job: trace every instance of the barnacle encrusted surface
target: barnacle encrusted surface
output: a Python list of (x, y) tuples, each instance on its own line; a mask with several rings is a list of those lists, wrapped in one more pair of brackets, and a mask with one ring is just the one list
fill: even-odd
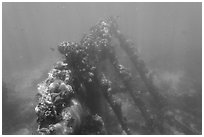
[[(99, 62), (106, 58), (106, 47), (110, 45), (111, 36), (110, 33), (110, 25), (104, 21), (100, 21), (96, 26), (92, 28), (89, 34), (85, 35), (79, 43), (71, 42), (62, 42), (58, 47), (59, 52), (64, 55), (65, 59), (56, 63), (53, 68), (48, 74), (48, 78), (44, 81), (38, 85), (39, 102), (35, 109), (36, 113), (38, 117), (37, 121), (39, 125), (38, 130), (40, 134), (73, 134), (77, 132), (81, 134), (84, 133), (94, 134), (92, 133), (98, 134), (105, 133), (103, 120), (99, 115), (95, 114), (91, 114), (90, 108), (86, 105), (87, 101), (84, 96), (91, 95), (93, 91), (98, 92), (96, 88), (90, 86), (93, 85), (98, 85), (97, 80), (97, 74), (96, 69)], [(89, 132), (87, 128), (92, 126), (100, 126), (93, 128), (98, 131)], [(82, 92), (80, 86), (86, 87), (86, 93)], [(87, 121), (91, 122), (90, 125), (85, 125), (83, 121)], [(82, 131), (79, 131), (79, 126)], [(88, 102), (92, 102), (89, 99)], [(98, 103), (93, 101), (92, 103)]]

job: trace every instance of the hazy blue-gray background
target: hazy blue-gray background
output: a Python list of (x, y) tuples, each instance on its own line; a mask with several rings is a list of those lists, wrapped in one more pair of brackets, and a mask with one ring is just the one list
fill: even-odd
[[(168, 94), (196, 94), (200, 95), (202, 91), (202, 36), (202, 3), (3, 3), (3, 30), (2, 35), (3, 39), (2, 50), (2, 66), (3, 70), (1, 79), (5, 82), (8, 89), (6, 93), (3, 87), (3, 134), (31, 134), (31, 126), (34, 125), (35, 114), (33, 111), (33, 98), (37, 91), (37, 83), (45, 79), (47, 71), (51, 68), (53, 63), (58, 59), (57, 51), (53, 51), (49, 48), (54, 47), (62, 41), (78, 41), (89, 28), (99, 20), (111, 16), (119, 16), (118, 22), (122, 32), (135, 42), (140, 52), (141, 56), (147, 64), (150, 69), (156, 73), (155, 82), (158, 86), (164, 81), (170, 84), (171, 89)], [(201, 95), (199, 99), (201, 107)]]

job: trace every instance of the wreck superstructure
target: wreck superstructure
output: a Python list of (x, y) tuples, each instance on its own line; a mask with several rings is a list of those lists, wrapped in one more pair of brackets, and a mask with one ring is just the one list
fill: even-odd
[[(185, 126), (174, 118), (174, 116), (168, 114), (165, 106), (168, 104), (165, 98), (159, 93), (152, 80), (152, 75), (147, 69), (143, 60), (139, 56), (135, 47), (122, 33), (119, 29), (115, 18), (111, 17), (107, 19), (100, 21), (90, 29), (90, 33), (84, 35), (84, 36), (79, 43), (73, 42), (62, 42), (58, 47), (58, 51), (63, 55), (63, 59), (55, 64), (52, 70), (50, 71), (46, 80), (39, 84), (38, 91), (38, 104), (35, 109), (37, 115), (38, 131), (41, 134), (108, 134), (105, 124), (104, 119), (107, 108), (111, 108), (117, 118), (122, 134), (132, 134), (126, 119), (123, 114), (121, 107), (123, 104), (113, 95), (121, 90), (123, 94), (128, 94), (134, 102), (136, 108), (140, 110), (145, 122), (146, 134), (165, 134), (164, 123), (176, 123), (185, 134), (195, 134), (195, 131)], [(154, 101), (156, 105), (151, 112), (137, 89), (133, 76), (130, 71), (121, 64), (116, 54), (115, 46), (120, 46), (123, 51), (127, 53), (128, 57), (135, 67), (140, 77)], [(123, 84), (124, 88), (113, 86), (114, 81), (111, 81), (106, 74), (106, 69), (101, 68), (101, 64), (111, 65), (112, 70), (117, 76)], [(112, 39), (117, 39), (120, 44), (112, 44)]]

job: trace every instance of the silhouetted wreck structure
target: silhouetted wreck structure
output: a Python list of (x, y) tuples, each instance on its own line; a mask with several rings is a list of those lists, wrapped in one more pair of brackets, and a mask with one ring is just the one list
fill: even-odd
[[(79, 43), (71, 42), (63, 42), (58, 47), (58, 51), (63, 55), (63, 59), (55, 64), (53, 69), (49, 72), (49, 76), (46, 80), (39, 84), (38, 91), (38, 104), (35, 109), (37, 116), (38, 129), (37, 130), (39, 134), (109, 134), (109, 132), (106, 128), (106, 123), (104, 120), (110, 107), (117, 119), (121, 130), (121, 134), (132, 134), (127, 122), (127, 120), (124, 116), (121, 108), (122, 102), (118, 100), (114, 94), (121, 92), (130, 96), (134, 102), (136, 109), (139, 109), (145, 121), (145, 134), (166, 134), (166, 130), (163, 124), (175, 125), (185, 134), (198, 134), (197, 132), (176, 119), (174, 116), (168, 113), (169, 105), (165, 98), (159, 93), (157, 88), (153, 85), (152, 75), (146, 67), (144, 61), (140, 58), (134, 45), (123, 35), (119, 29), (115, 18), (111, 17), (106, 20), (102, 20), (90, 29), (90, 33), (86, 34)], [(119, 63), (119, 61), (116, 55), (115, 46), (120, 46), (127, 54), (137, 71), (146, 88), (154, 101), (154, 108), (149, 109), (145, 100), (141, 97), (141, 93), (139, 92), (133, 76), (129, 70)], [(124, 87), (118, 86), (114, 86), (115, 81), (108, 80), (107, 70), (102, 68), (110, 65), (111, 70), (122, 83)], [(119, 44), (112, 44), (112, 39), (117, 39)]]

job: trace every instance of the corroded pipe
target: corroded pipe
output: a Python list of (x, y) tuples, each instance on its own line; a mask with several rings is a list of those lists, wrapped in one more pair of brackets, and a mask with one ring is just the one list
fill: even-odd
[(106, 78), (104, 74), (101, 74), (100, 77), (100, 83), (102, 90), (103, 93), (108, 102), (116, 115), (120, 124), (121, 124), (123, 131), (124, 132), (129, 135), (131, 134), (130, 130), (127, 125), (127, 124), (124, 119), (125, 119), (125, 118), (122, 113), (121, 107), (121, 103), (115, 100), (112, 95), (113, 90), (111, 84), (111, 82)]

